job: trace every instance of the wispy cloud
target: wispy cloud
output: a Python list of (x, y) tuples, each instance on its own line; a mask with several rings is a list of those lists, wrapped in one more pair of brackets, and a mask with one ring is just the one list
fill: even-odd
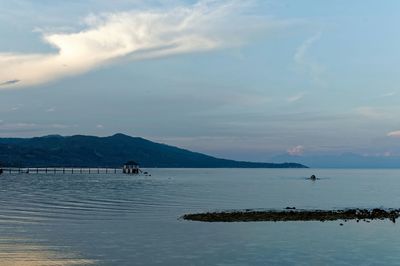
[(2, 86), (6, 86), (15, 84), (19, 82), (21, 80), (13, 79), (15, 80), (10, 80), (0, 83), (0, 87)]
[(389, 97), (394, 96), (398, 93), (396, 92), (392, 91), (394, 92), (388, 92), (380, 95), (380, 97)]
[(400, 130), (396, 131), (394, 131), (387, 133), (387, 136), (392, 137), (400, 138)]
[(28, 54), (0, 53), (0, 82), (0, 86), (4, 85), (16, 87), (39, 84), (67, 76), (83, 73), (101, 65), (107, 64), (121, 58), (135, 60), (152, 58), (190, 52), (206, 51), (230, 45), (239, 45), (256, 29), (282, 26), (279, 22), (263, 20), (256, 16), (249, 15), (248, 9), (252, 9), (248, 1), (219, 1), (205, 0), (190, 6), (177, 6), (168, 10), (135, 11), (95, 15), (91, 15), (86, 18), (86, 29), (71, 33), (43, 33), (43, 40), (55, 48), (58, 52), (45, 54)]
[(356, 113), (366, 118), (373, 119), (380, 119), (389, 117), (390, 114), (381, 109), (376, 108), (367, 106), (363, 107), (356, 108)]
[(50, 132), (56, 129), (62, 129), (75, 128), (78, 126), (76, 125), (72, 125), (55, 123), (51, 124), (44, 124), (29, 122), (6, 122), (2, 120), (0, 120), (0, 135), (6, 134), (7, 136), (11, 133), (22, 133), (27, 132), (25, 133), (34, 132)]
[(314, 44), (316, 42), (321, 38), (321, 33), (318, 33), (313, 36), (305, 40), (296, 50), (293, 58), (295, 63), (300, 67), (302, 71), (308, 74), (314, 82), (320, 85), (324, 85), (325, 83), (323, 80), (322, 76), (324, 72), (324, 67), (313, 59), (309, 57), (308, 53), (311, 48)]
[(9, 110), (13, 111), (17, 111), (19, 110), (24, 106), (22, 104), (17, 104), (19, 105), (14, 106)]
[(286, 99), (287, 101), (287, 102), (291, 103), (296, 102), (302, 99), (306, 94), (307, 93), (302, 92), (301, 93), (291, 96)]

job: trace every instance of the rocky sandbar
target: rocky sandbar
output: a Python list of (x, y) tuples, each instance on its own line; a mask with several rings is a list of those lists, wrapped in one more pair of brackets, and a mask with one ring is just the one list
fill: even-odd
[(201, 213), (187, 214), (182, 217), (185, 220), (208, 222), (246, 222), (269, 221), (277, 222), (280, 221), (317, 221), (352, 220), (362, 221), (373, 220), (381, 220), (388, 219), (394, 222), (400, 215), (400, 209), (354, 209), (332, 210), (300, 210), (293, 208), (287, 208), (284, 210), (267, 210), (263, 211), (255, 210), (231, 211)]

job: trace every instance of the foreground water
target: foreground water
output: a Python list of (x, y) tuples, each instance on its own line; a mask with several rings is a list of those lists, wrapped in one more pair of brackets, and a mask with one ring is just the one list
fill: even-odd
[[(282, 208), (293, 205), (299, 208), (324, 209), (353, 207), (372, 208), (377, 207), (400, 208), (400, 170), (326, 170), (304, 169), (150, 169), (151, 177), (119, 175), (61, 175), (44, 175), (28, 174), (0, 176), (0, 265), (25, 265), (29, 266), (46, 265), (327, 265), (398, 265), (400, 260), (400, 225), (385, 221), (374, 221), (370, 223), (346, 222), (343, 227), (337, 222), (291, 222), (205, 223), (184, 221), (178, 218), (185, 213), (215, 210), (257, 208)], [(314, 182), (304, 179), (314, 173), (321, 179)]]

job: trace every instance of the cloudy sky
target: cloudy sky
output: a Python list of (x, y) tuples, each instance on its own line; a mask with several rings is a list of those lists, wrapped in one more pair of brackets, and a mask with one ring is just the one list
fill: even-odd
[(377, 156), (400, 156), (400, 27), (400, 2), (395, 0), (382, 2), (359, 0), (314, 1), (222, 0), (187, 1), (173, 0), (69, 0), (0, 0), (0, 137), (26, 137), (50, 134), (87, 134), (103, 136), (120, 132), (228, 158), (263, 161), (277, 154), (304, 155), (354, 153)]

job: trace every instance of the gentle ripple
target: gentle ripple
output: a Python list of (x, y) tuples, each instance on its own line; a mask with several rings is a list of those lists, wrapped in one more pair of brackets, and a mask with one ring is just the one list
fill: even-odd
[[(348, 222), (342, 227), (336, 222), (243, 223), (213, 224), (183, 221), (178, 218), (185, 213), (214, 210), (257, 208), (264, 209), (291, 206), (302, 208), (385, 207), (400, 207), (400, 170), (327, 170), (305, 169), (150, 169), (151, 177), (116, 174), (103, 175), (91, 174), (55, 174), (42, 175), (38, 174), (2, 175), (0, 179), (0, 265), (175, 265), (325, 265), (329, 264), (348, 265), (396, 265), (400, 257), (400, 241), (397, 236), (400, 231), (400, 226), (384, 221), (365, 223)], [(305, 178), (315, 173), (321, 179), (314, 183)]]

